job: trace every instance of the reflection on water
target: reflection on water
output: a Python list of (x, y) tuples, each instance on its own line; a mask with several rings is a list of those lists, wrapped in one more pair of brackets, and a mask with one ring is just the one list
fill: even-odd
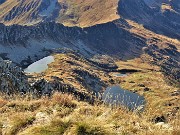
[(113, 74), (114, 76), (119, 77), (123, 77), (127, 76), (127, 74), (117, 73)]
[(54, 63), (54, 57), (53, 56), (49, 56), (47, 57), (46, 57), (40, 60), (35, 62), (29, 66), (24, 70), (26, 73), (40, 73), (46, 70), (47, 68), (48, 70), (48, 64), (52, 63), (53, 61)]
[(144, 97), (132, 92), (127, 90), (123, 90), (120, 86), (112, 86), (107, 88), (103, 95), (103, 101), (107, 104), (109, 104), (115, 106), (124, 106), (131, 110), (140, 110), (140, 111), (144, 109), (145, 101)]

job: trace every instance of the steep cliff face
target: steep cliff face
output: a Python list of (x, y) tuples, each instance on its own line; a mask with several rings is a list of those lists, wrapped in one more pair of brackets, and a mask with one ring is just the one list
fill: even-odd
[[(152, 21), (150, 22), (154, 25), (148, 24), (150, 25), (147, 25), (147, 28), (156, 32), (160, 34), (162, 34), (171, 37), (175, 38), (180, 39), (180, 7), (180, 2), (175, 0), (167, 1), (168, 0), (163, 0), (159, 5), (159, 12), (156, 12), (155, 16), (154, 16)], [(154, 24), (153, 23), (154, 21)]]
[(0, 59), (0, 92), (2, 92), (8, 94), (13, 93), (20, 92), (24, 93), (29, 91), (27, 90), (31, 90), (30, 89), (27, 79), (27, 78), (24, 74), (21, 68), (19, 68), (15, 66), (14, 67), (11, 61), (6, 61), (8, 60), (4, 61), (1, 57)]
[(75, 28), (64, 27), (63, 25), (54, 23), (52, 22), (48, 22), (50, 23), (42, 23), (38, 25), (30, 26), (24, 26), (16, 25), (6, 26), (2, 24), (0, 24), (0, 42), (4, 44), (20, 44), (25, 45), (29, 39), (35, 39), (39, 40), (45, 38), (43, 39), (48, 39), (61, 40), (63, 36), (63, 40), (67, 40), (70, 36), (71, 39), (77, 39), (82, 30), (82, 29), (74, 27)]
[(144, 0), (147, 5), (154, 8), (158, 8), (160, 11), (161, 8), (165, 8), (172, 9), (175, 11), (179, 12), (180, 8), (180, 2), (177, 0)]

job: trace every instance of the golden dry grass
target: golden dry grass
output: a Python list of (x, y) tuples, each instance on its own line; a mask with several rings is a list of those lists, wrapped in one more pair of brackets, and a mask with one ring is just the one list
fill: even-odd
[[(18, 24), (24, 25), (32, 21), (33, 22), (38, 23), (43, 18), (33, 18), (33, 14), (37, 14), (38, 13), (38, 9), (41, 3), (41, 0), (35, 0), (37, 1), (31, 0), (25, 1), (23, 2), (15, 0), (7, 0), (7, 1), (0, 5), (0, 21), (7, 25)], [(12, 17), (11, 19), (5, 19), (7, 16)], [(16, 16), (11, 15), (16, 11)], [(29, 5), (31, 5), (31, 8), (29, 8)], [(24, 8), (25, 10), (20, 10)], [(27, 10), (28, 9), (30, 10)]]
[[(141, 72), (130, 74), (126, 77), (124, 78), (119, 78), (121, 83), (121, 87), (128, 90), (134, 91), (144, 96), (147, 102), (146, 110), (148, 110), (148, 112), (152, 114), (152, 117), (156, 115), (163, 115), (169, 113), (174, 107), (178, 107), (179, 105), (179, 99), (175, 96), (171, 96), (171, 93), (174, 93), (172, 92), (178, 89), (178, 88), (168, 85), (165, 81), (164, 76), (160, 71), (160, 69), (156, 66), (150, 65), (146, 63), (139, 59), (133, 59), (135, 60), (130, 60), (125, 62), (121, 61), (116, 63), (122, 68), (142, 70), (141, 71)], [(146, 88), (150, 89), (147, 91), (145, 91), (145, 87)], [(144, 85), (144, 87), (138, 86), (140, 85)]]
[[(157, 134), (160, 135), (166, 134), (169, 135), (178, 135), (179, 131), (179, 118), (177, 117), (170, 121), (168, 121), (168, 127), (163, 127), (159, 126), (152, 122), (151, 117), (152, 116), (151, 112), (146, 111), (139, 114), (134, 113), (136, 112), (130, 112), (123, 108), (113, 108), (113, 109), (102, 104), (91, 105), (85, 102), (79, 102), (69, 95), (60, 93), (55, 93), (52, 98), (47, 98), (26, 100), (15, 98), (17, 99), (12, 100), (4, 106), (0, 108), (0, 116), (1, 114), (0, 123), (0, 130), (1, 134), (14, 135), (14, 134), (23, 135), (71, 135), (112, 135), (131, 134), (146, 135), (144, 134), (153, 135)], [(17, 105), (22, 106), (26, 104), (30, 104), (36, 107), (38, 102), (41, 105), (37, 108), (32, 110), (17, 109), (19, 110), (14, 109)], [(41, 113), (42, 117), (37, 117), (37, 113)], [(69, 104), (75, 104), (75, 106), (69, 106)], [(16, 104), (12, 106), (12, 101)], [(42, 119), (46, 120), (42, 123)]]
[[(51, 97), (43, 97), (39, 99), (33, 99), (31, 95), (24, 96), (16, 95), (10, 97), (3, 95), (0, 96), (0, 134), (6, 135), (5, 133), (11, 134), (28, 135), (80, 135), (84, 134), (91, 135), (129, 135), (133, 134), (144, 135), (165, 135), (178, 135), (180, 132), (180, 114), (178, 109), (174, 110), (179, 107), (179, 98), (176, 96), (170, 96), (173, 91), (177, 89), (175, 87), (167, 85), (161, 72), (158, 67), (147, 64), (140, 59), (133, 59), (135, 60), (121, 61), (117, 62), (117, 65), (122, 69), (133, 69), (142, 70), (140, 72), (129, 74), (125, 77), (117, 77), (111, 76), (111, 79), (117, 80), (124, 89), (135, 91), (139, 94), (144, 96), (147, 102), (145, 111), (141, 113), (137, 112), (131, 112), (122, 107), (118, 108), (112, 108), (103, 104), (96, 104), (92, 105), (85, 102), (77, 101), (72, 95), (55, 92)], [(55, 58), (57, 58), (54, 63), (50, 64), (49, 70), (45, 72), (47, 79), (50, 74), (56, 76), (59, 72), (60, 67), (59, 63), (68, 69), (67, 63), (62, 59), (73, 60), (66, 55), (56, 55)], [(153, 119), (159, 116), (165, 116), (167, 121), (161, 125), (156, 124)], [(142, 87), (138, 84), (142, 84), (151, 89), (148, 91), (144, 91), (144, 87)], [(80, 65), (83, 65), (88, 68), (86, 64), (80, 61)], [(98, 74), (101, 79), (101, 74)], [(24, 116), (19, 118), (18, 116)], [(59, 78), (64, 78), (64, 76)]]
[[(106, 23), (117, 19), (119, 18), (119, 15), (117, 14), (118, 0), (93, 0), (89, 1), (85, 0), (59, 0), (59, 3), (63, 3), (63, 4), (67, 5), (68, 8), (63, 11), (63, 14), (61, 10), (59, 18), (57, 18), (57, 20), (65, 25), (71, 26), (75, 26), (86, 27), (98, 24)], [(73, 16), (74, 17), (69, 17), (69, 16)]]
[[(109, 22), (115, 20), (119, 18), (119, 14), (118, 16), (117, 13), (118, 0), (93, 0), (89, 1), (85, 0), (58, 0), (60, 7), (61, 5), (61, 9), (60, 11), (56, 11), (58, 15), (54, 20), (55, 21), (59, 23), (61, 23), (67, 26), (77, 26), (86, 27), (98, 24)], [(42, 21), (43, 17), (39, 15), (40, 13), (40, 8), (42, 4), (43, 0), (27, 0), (23, 2), (22, 1), (12, 0), (7, 0), (7, 1), (0, 5), (0, 22), (1, 22), (7, 25), (17, 24), (22, 25), (31, 25), (36, 24)], [(12, 14), (15, 13), (16, 11), (16, 14)]]

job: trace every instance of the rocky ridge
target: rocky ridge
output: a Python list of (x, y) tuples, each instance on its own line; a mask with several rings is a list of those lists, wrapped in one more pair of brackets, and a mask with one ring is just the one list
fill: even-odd
[(29, 91), (30, 89), (30, 87), (28, 83), (28, 79), (26, 75), (23, 73), (22, 69), (16, 66), (13, 66), (12, 62), (7, 60), (5, 62), (1, 57), (0, 59), (0, 88), (1, 92), (9, 94), (14, 93), (20, 92), (21, 93), (25, 93)]
[[(110, 23), (94, 26), (87, 28), (82, 29), (82, 28), (75, 27), (71, 28), (72, 27), (66, 27), (60, 24), (57, 24), (53, 22), (43, 23), (33, 26), (24, 26), (14, 25), (6, 27), (5, 25), (1, 24), (0, 27), (0, 48), (1, 46), (0, 54), (4, 55), (9, 58), (13, 61), (16, 62), (22, 66), (24, 60), (32, 62), (36, 60), (35, 57), (39, 58), (39, 60), (43, 56), (47, 56), (48, 53), (52, 53), (52, 51), (57, 49), (66, 47), (78, 51), (87, 57), (92, 56), (96, 54), (108, 54), (113, 55), (119, 57), (132, 57), (139, 56), (142, 52), (141, 48), (145, 46), (145, 40), (140, 37), (138, 37), (134, 34), (131, 33), (125, 29), (120, 27), (114, 23)], [(17, 53), (21, 53), (21, 57), (17, 57)], [(108, 48), (111, 43), (111, 49)], [(30, 53), (29, 50), (33, 50)], [(15, 50), (17, 51), (13, 51), (12, 48)], [(22, 50), (21, 52), (18, 50)]]

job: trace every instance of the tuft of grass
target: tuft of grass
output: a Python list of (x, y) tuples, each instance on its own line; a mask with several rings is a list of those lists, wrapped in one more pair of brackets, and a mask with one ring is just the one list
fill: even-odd
[(15, 116), (12, 121), (13, 121), (12, 124), (12, 125), (9, 130), (8, 129), (7, 135), (15, 135), (21, 130), (27, 126), (32, 124), (35, 119), (35, 117), (31, 116), (23, 116), (25, 117), (18, 115), (20, 116)]
[(0, 121), (0, 135), (2, 135), (2, 131), (3, 125)]
[(53, 120), (49, 125), (43, 126), (37, 126), (32, 128), (28, 131), (28, 135), (62, 135), (68, 128), (69, 127), (71, 126), (71, 122), (67, 121), (69, 122), (63, 122), (62, 120), (58, 119), (57, 120)]
[(74, 101), (74, 97), (72, 95), (59, 93), (60, 92), (57, 92), (53, 94), (52, 99), (51, 99), (53, 104), (56, 105), (63, 106), (67, 107), (72, 108), (76, 107), (76, 105)]
[(65, 107), (60, 107), (58, 106), (55, 108), (57, 112), (56, 111), (56, 116), (61, 117), (62, 118), (71, 114), (74, 110), (73, 108)]
[(95, 126), (89, 124), (84, 122), (81, 122), (77, 124), (76, 129), (76, 134), (79, 135), (105, 135), (106, 134), (105, 131), (102, 130), (101, 127)]
[(10, 102), (6, 104), (7, 107), (13, 109), (17, 112), (24, 112), (28, 111), (33, 112), (38, 109), (41, 105), (41, 103), (39, 102), (29, 102), (25, 101), (27, 102), (21, 101), (22, 102), (18, 101), (14, 101), (16, 102)]

